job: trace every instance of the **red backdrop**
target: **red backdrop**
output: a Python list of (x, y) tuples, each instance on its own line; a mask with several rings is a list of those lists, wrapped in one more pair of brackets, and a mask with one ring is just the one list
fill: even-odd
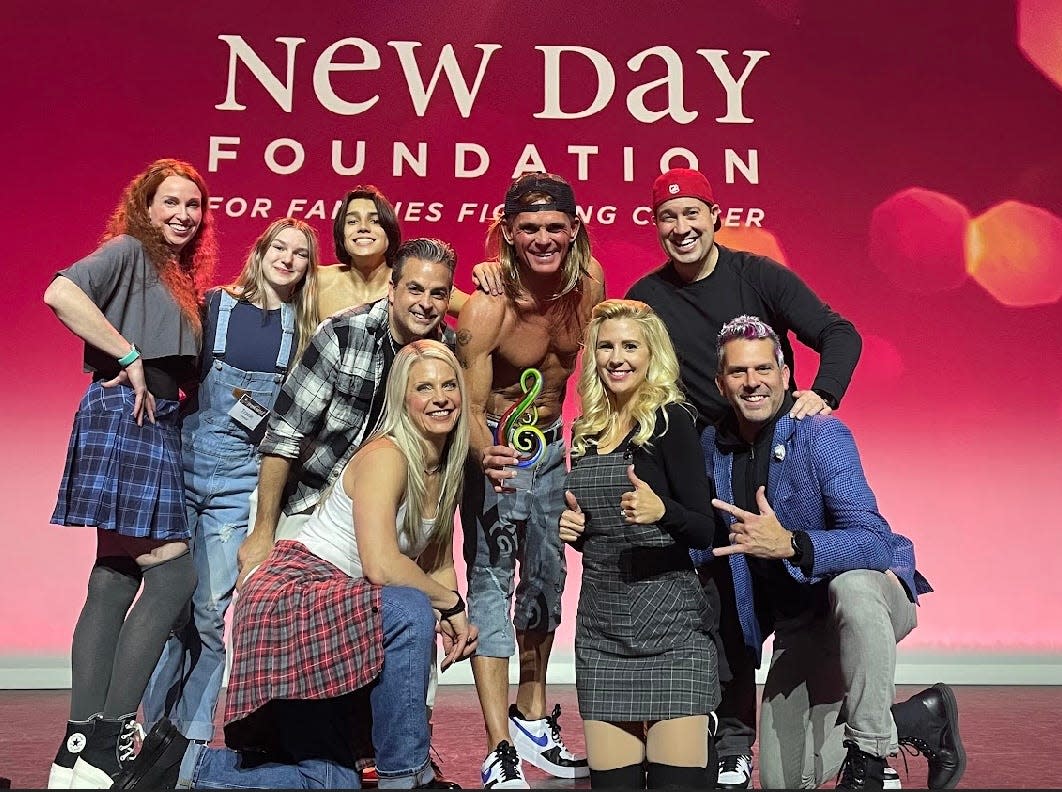
[[(864, 334), (864, 354), (839, 415), (852, 426), (884, 515), (916, 543), (919, 566), (935, 586), (905, 647), (964, 652), (1057, 652), (1062, 646), (1059, 620), (1041, 616), (1062, 602), (1053, 493), (1062, 470), (1060, 295), (1062, 291), (1062, 49), (1062, 5), (1058, 1), (971, 3), (748, 2), (731, 4), (561, 3), (343, 3), (323, 11), (239, 1), (198, 9), (118, 0), (102, 15), (19, 1), (9, 13), (1, 64), (8, 77), (4, 151), (16, 188), (9, 196), (9, 252), (2, 420), (5, 527), (0, 537), (6, 594), (0, 599), (0, 655), (64, 654), (81, 601), (93, 546), (92, 531), (48, 526), (72, 414), (84, 385), (78, 344), (39, 299), (53, 272), (92, 250), (125, 182), (154, 158), (171, 155), (197, 164), (217, 198), (222, 281), (235, 275), (252, 240), (270, 220), (291, 211), (312, 221), (330, 250), (329, 215), (336, 198), (356, 183), (373, 182), (400, 205), (404, 236), (441, 236), (456, 245), (463, 287), (482, 250), (484, 221), (517, 170), (542, 166), (572, 179), (613, 297), (662, 259), (644, 211), (652, 178), (669, 165), (695, 165), (710, 177), (730, 222), (722, 235), (731, 245), (775, 252)], [(800, 385), (810, 384), (816, 355), (799, 350)], [(572, 556), (567, 613), (574, 614), (579, 566)], [(571, 645), (570, 618), (560, 639)]]

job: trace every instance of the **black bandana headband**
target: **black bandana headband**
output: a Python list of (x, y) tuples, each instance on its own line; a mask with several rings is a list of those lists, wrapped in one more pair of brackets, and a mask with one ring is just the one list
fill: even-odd
[[(545, 173), (536, 173), (520, 179), (511, 186), (505, 196), (504, 216), (510, 217), (522, 212), (559, 211), (572, 216), (576, 216), (576, 204), (572, 187)], [(538, 203), (527, 205), (521, 203), (519, 199), (530, 193), (541, 193), (549, 196), (552, 200), (547, 203)]]

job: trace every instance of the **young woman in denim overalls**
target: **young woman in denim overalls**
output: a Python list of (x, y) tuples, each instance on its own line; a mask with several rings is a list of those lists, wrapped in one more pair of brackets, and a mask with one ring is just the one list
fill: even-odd
[[(143, 699), (144, 717), (148, 725), (167, 715), (187, 739), (208, 742), (212, 739), (214, 713), (225, 669), (225, 619), (237, 578), (237, 552), (248, 532), (249, 496), (257, 484), (259, 467), (257, 446), (265, 430), (268, 415), (288, 369), (301, 352), (317, 324), (316, 272), (319, 246), (313, 228), (298, 220), (286, 218), (276, 221), (258, 238), (237, 281), (209, 295), (204, 340), (204, 374), (198, 390), (198, 408), (184, 419), (182, 434), (185, 491), (193, 557), (199, 580), (191, 602), (191, 619), (171, 635)], [(263, 351), (277, 349), (275, 359), (264, 360)], [(254, 370), (236, 366), (241, 362)]]

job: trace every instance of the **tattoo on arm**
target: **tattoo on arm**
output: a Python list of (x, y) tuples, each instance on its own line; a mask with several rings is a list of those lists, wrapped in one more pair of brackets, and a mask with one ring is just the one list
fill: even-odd
[(469, 369), (469, 363), (465, 349), (471, 342), (471, 333), (469, 329), (465, 328), (458, 331), (456, 335), (456, 341), (457, 345), (456, 356), (462, 369)]

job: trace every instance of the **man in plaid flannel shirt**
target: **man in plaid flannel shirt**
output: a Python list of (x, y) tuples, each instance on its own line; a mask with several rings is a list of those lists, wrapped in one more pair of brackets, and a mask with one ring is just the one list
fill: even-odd
[(774, 644), (760, 714), (760, 778), (763, 788), (817, 786), (841, 769), (840, 789), (883, 789), (887, 777), (895, 778), (885, 761), (902, 743), (928, 755), (928, 788), (954, 787), (965, 765), (954, 692), (942, 682), (893, 706), (896, 644), (917, 625), (917, 597), (933, 590), (916, 568), (913, 542), (893, 531), (878, 511), (849, 428), (832, 416), (791, 417), (790, 375), (777, 334), (756, 316), (741, 316), (725, 324), (718, 337), (717, 387), (732, 408), (732, 414), (702, 434), (702, 444), (718, 496), (712, 502), (724, 519), (714, 556), (731, 567), (739, 620), (747, 649), (758, 659), (763, 639), (773, 632)]
[(376, 427), (382, 410), (386, 379), (398, 348), (420, 338), (433, 338), (454, 346), (454, 333), (443, 323), (450, 301), (456, 257), (449, 244), (433, 239), (412, 239), (401, 245), (396, 254), (386, 300), (337, 312), (321, 323), (300, 360), (294, 365), (274, 405), (268, 429), (259, 447), (263, 455), (251, 532), (239, 550), (240, 581), (267, 557), (276, 538), (290, 538), (302, 520), (293, 520), (277, 532), (282, 518), (308, 516), (356, 450)]

